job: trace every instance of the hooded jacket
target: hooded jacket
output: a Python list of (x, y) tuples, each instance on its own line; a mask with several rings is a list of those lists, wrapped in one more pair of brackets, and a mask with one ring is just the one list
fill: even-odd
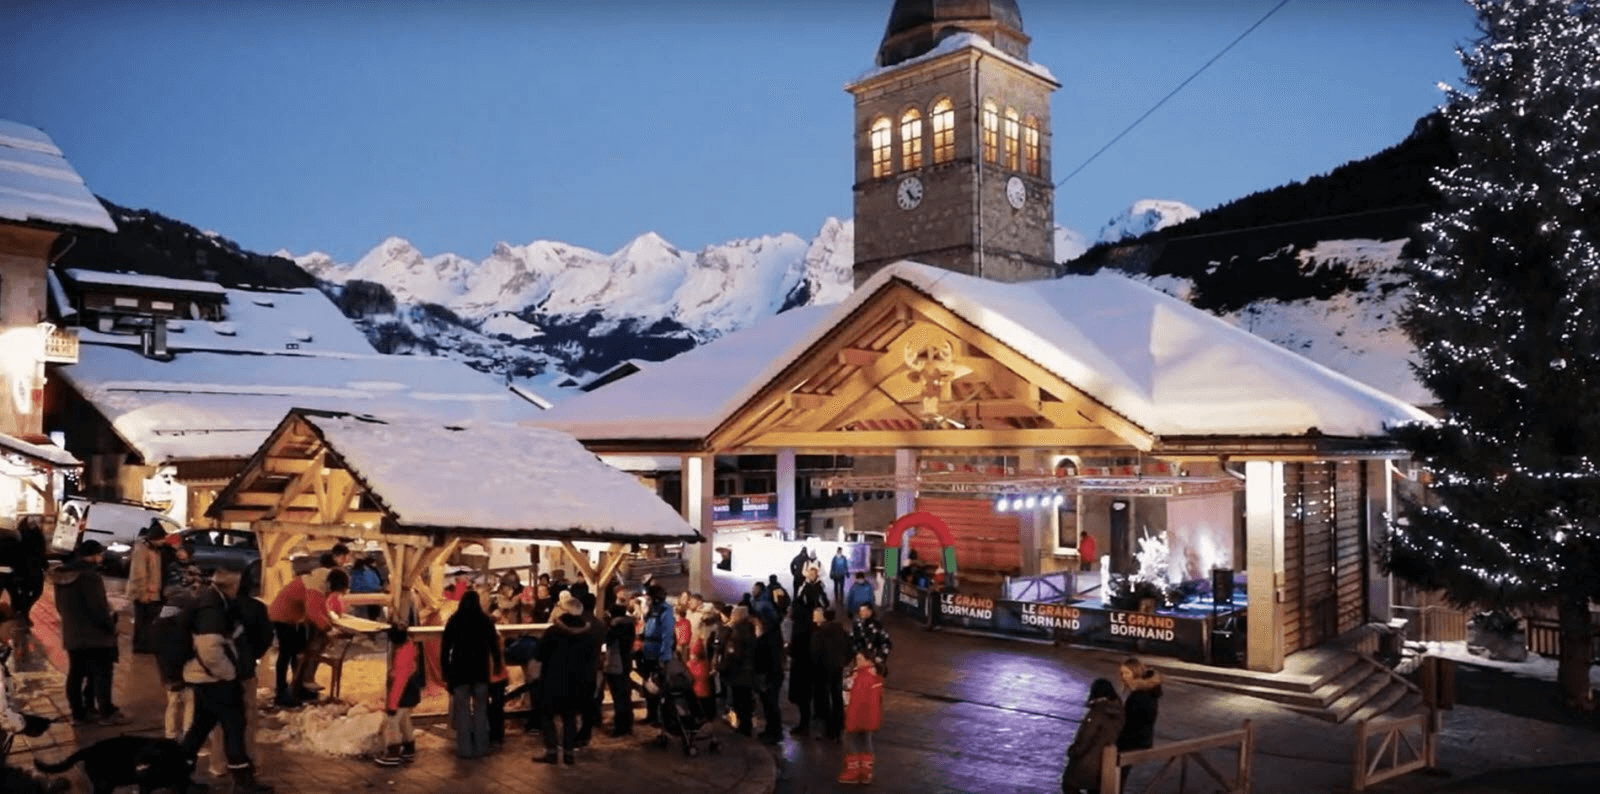
[(191, 630), (194, 646), (194, 657), (188, 660), (183, 667), (183, 680), (191, 685), (239, 680), (239, 655), (234, 641), (236, 625), (232, 615), (233, 606), (225, 595), (214, 585), (202, 591), (192, 617)]
[(631, 671), (633, 666), (633, 642), (636, 632), (636, 622), (632, 616), (624, 615), (610, 618), (608, 629), (605, 638), (606, 649), (603, 672), (608, 675), (625, 675)]
[(66, 563), (50, 572), (49, 576), (55, 588), (55, 602), (60, 617), (63, 648), (68, 651), (116, 647), (115, 617), (109, 608), (103, 579), (97, 566), (75, 556)]
[(662, 663), (673, 657), (675, 619), (673, 612), (664, 601), (652, 603), (649, 611), (646, 615), (641, 636), (643, 643), (641, 654), (642, 659)]
[(594, 691), (598, 642), (588, 619), (578, 615), (564, 614), (556, 619), (545, 632), (539, 647), (538, 656), (542, 664), (541, 682), (545, 696), (549, 698), (576, 698)]
[(1062, 779), (1062, 792), (1077, 792), (1082, 789), (1099, 790), (1103, 752), (1105, 748), (1114, 744), (1124, 722), (1124, 711), (1122, 703), (1113, 697), (1092, 700), (1084, 720), (1068, 750), (1068, 763)]
[(1159, 672), (1149, 669), (1145, 676), (1130, 682), (1130, 691), (1124, 702), (1125, 721), (1117, 739), (1118, 750), (1146, 749), (1153, 747), (1155, 723), (1157, 719), (1163, 679)]
[(859, 608), (862, 604), (873, 605), (875, 600), (872, 584), (866, 581), (858, 581), (851, 585), (846, 594), (846, 614), (853, 620), (857, 615)]

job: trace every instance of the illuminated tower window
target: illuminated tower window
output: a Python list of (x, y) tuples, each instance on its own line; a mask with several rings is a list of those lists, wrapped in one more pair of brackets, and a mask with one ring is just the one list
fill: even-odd
[(1005, 168), (1012, 170), (1020, 170), (1020, 123), (1017, 111), (1007, 108), (1005, 116), (1005, 137), (1006, 141), (1005, 162)]
[(922, 167), (923, 139), (923, 129), (921, 113), (915, 109), (910, 109), (903, 114), (900, 125), (902, 170), (911, 170)]
[(938, 100), (933, 107), (931, 117), (933, 133), (933, 163), (938, 164), (953, 161), (955, 152), (955, 137), (953, 103), (948, 98)]
[(986, 162), (995, 163), (999, 161), (999, 144), (998, 140), (999, 118), (997, 108), (993, 102), (986, 101), (983, 106), (982, 124), (983, 128), (983, 155)]
[(892, 136), (892, 126), (889, 118), (880, 118), (873, 122), (870, 133), (870, 141), (872, 152), (872, 177), (879, 178), (890, 175), (893, 169), (891, 140)]
[(1023, 127), (1023, 162), (1024, 170), (1028, 175), (1037, 176), (1041, 174), (1040, 133), (1037, 119), (1030, 115), (1025, 121)]

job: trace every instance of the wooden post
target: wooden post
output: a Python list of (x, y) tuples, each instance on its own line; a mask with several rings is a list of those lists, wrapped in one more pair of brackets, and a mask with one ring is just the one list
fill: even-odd
[(1356, 742), (1353, 773), (1352, 790), (1358, 792), (1366, 790), (1368, 726), (1367, 720), (1360, 720), (1356, 726)]
[(1252, 722), (1247, 719), (1242, 722), (1245, 734), (1239, 753), (1239, 765), (1237, 770), (1236, 783), (1241, 794), (1250, 794), (1252, 788), (1253, 776), (1254, 731)]
[(1118, 751), (1113, 743), (1103, 749), (1100, 770), (1101, 781), (1100, 788), (1101, 794), (1120, 794), (1120, 780), (1121, 780)]

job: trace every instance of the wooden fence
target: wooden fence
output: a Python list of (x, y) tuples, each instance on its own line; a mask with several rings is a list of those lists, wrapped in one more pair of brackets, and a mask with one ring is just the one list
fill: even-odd
[[(1164, 762), (1154, 778), (1140, 790), (1147, 794), (1177, 770), (1179, 793), (1186, 791), (1191, 763), (1207, 776), (1227, 794), (1250, 794), (1252, 782), (1252, 760), (1254, 745), (1253, 725), (1246, 719), (1239, 730), (1172, 743), (1148, 749), (1119, 753), (1114, 745), (1105, 748), (1101, 767), (1101, 794), (1122, 794), (1121, 769), (1144, 763)], [(1217, 766), (1204, 756), (1204, 751), (1237, 749), (1237, 761), (1231, 781)]]
[(1418, 642), (1442, 642), (1463, 641), (1467, 639), (1467, 628), (1468, 614), (1464, 611), (1441, 605), (1432, 605), (1417, 607), (1395, 605), (1392, 609), (1397, 617), (1404, 617), (1408, 619), (1405, 634), (1407, 640)]
[[(1436, 764), (1437, 711), (1431, 709), (1427, 712), (1405, 717), (1359, 721), (1356, 726), (1356, 739), (1352, 790), (1359, 792), (1379, 783), (1426, 768), (1433, 768)], [(1371, 747), (1374, 737), (1379, 740), (1376, 750)]]
[[(1559, 621), (1543, 618), (1529, 617), (1525, 619), (1528, 652), (1548, 657), (1560, 657), (1562, 641)], [(1591, 661), (1600, 662), (1600, 618), (1592, 615), (1591, 632)]]

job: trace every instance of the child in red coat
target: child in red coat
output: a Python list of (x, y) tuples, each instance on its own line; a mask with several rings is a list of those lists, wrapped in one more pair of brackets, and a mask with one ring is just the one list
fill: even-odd
[(410, 640), (408, 628), (401, 624), (394, 624), (387, 632), (393, 655), (385, 703), (385, 719), (382, 729), (382, 739), (387, 749), (372, 760), (380, 766), (395, 766), (413, 761), (415, 756), (414, 734), (411, 719), (412, 710), (419, 704), (426, 681), (420, 645)]
[(883, 674), (877, 663), (863, 652), (858, 652), (852, 669), (847, 672), (844, 695), (845, 705), (845, 767), (838, 779), (839, 783), (857, 783), (866, 784), (872, 781), (874, 762), (872, 735), (881, 726), (882, 712)]

